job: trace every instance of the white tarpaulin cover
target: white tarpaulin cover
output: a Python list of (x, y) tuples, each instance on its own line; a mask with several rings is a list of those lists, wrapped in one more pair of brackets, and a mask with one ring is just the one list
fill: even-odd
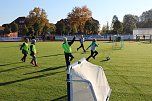
[(111, 91), (109, 86), (104, 72), (102, 67), (100, 66), (95, 65), (89, 62), (87, 62), (84, 58), (80, 60), (79, 63), (77, 62), (72, 65), (71, 66), (71, 70), (70, 74), (72, 75), (71, 80), (72, 81), (71, 85), (72, 101), (107, 101), (109, 99), (110, 93)]

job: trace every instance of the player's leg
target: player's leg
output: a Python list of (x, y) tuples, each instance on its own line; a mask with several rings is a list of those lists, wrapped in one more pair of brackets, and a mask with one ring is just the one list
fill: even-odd
[(67, 69), (69, 67), (70, 63), (69, 58), (69, 54), (67, 53), (65, 53), (65, 57)]
[(34, 55), (32, 54), (30, 54), (32, 58), (31, 62), (29, 62), (33, 65), (35, 65), (34, 60)]
[(87, 61), (92, 57), (93, 57), (94, 52), (91, 50), (91, 55), (86, 59)]
[(74, 58), (74, 57), (70, 52), (69, 54), (70, 60), (71, 62)]
[(99, 52), (95, 51), (94, 52), (93, 58), (95, 59), (95, 58), (98, 53)]
[(33, 66), (38, 66), (37, 63), (36, 54), (35, 56), (34, 54), (33, 59), (35, 65)]
[(25, 50), (22, 50), (22, 52), (23, 56), (21, 60), (24, 62), (26, 61), (27, 53)]
[(77, 51), (83, 46), (79, 45), (81, 46), (77, 48)]
[(82, 47), (84, 52), (86, 52), (86, 51), (83, 44), (81, 44)]

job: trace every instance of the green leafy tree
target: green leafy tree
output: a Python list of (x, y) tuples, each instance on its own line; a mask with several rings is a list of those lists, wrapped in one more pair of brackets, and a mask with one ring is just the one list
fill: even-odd
[(55, 26), (56, 26), (56, 31), (57, 33), (62, 35), (65, 34), (66, 28), (66, 26), (63, 19), (61, 19), (61, 20), (57, 22)]
[(10, 25), (11, 27), (11, 32), (18, 32), (18, 28), (19, 29), (17, 24), (14, 22)]
[(32, 26), (28, 28), (28, 35), (33, 36), (34, 36), (35, 31), (34, 30)]
[(123, 30), (123, 26), (121, 22), (119, 21), (117, 16), (115, 14), (112, 20), (112, 25), (114, 35), (115, 34), (121, 34)]
[(86, 22), (84, 27), (85, 31), (86, 34), (90, 34), (92, 31), (92, 22), (93, 21), (90, 20), (86, 21)]
[(103, 26), (101, 32), (101, 34), (106, 34), (107, 30), (107, 26)]
[(35, 34), (35, 36), (38, 36), (44, 33), (43, 30), (44, 32), (43, 27), (46, 27), (47, 24), (49, 27), (49, 19), (48, 21), (47, 16), (45, 10), (38, 7), (35, 7), (34, 9), (30, 11), (28, 16), (27, 17), (27, 27), (30, 28), (32, 26), (34, 30)]
[(24, 35), (29, 36), (29, 31), (27, 27), (25, 26), (22, 32), (23, 34)]
[(128, 14), (124, 16), (123, 19), (123, 29), (124, 33), (128, 33), (132, 34), (133, 33), (133, 29), (137, 27), (136, 26), (137, 21), (136, 16), (129, 14)]
[(55, 34), (56, 32), (56, 28), (55, 24), (51, 23), (50, 24), (49, 32), (52, 34)]
[(73, 33), (74, 34), (78, 32), (76, 25), (74, 25), (73, 24), (71, 33)]
[(46, 24), (43, 28), (43, 31), (42, 31), (45, 36), (50, 30), (50, 24)]
[(99, 21), (92, 18), (90, 20), (86, 21), (84, 28), (85, 29), (85, 33), (89, 34), (98, 33), (100, 24), (99, 25)]
[(10, 27), (8, 26), (10, 25), (6, 25), (4, 29), (4, 34), (9, 34), (11, 31)]

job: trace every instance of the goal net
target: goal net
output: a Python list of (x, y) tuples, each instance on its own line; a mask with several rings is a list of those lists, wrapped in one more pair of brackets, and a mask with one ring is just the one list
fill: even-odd
[(114, 35), (112, 38), (113, 42), (112, 47), (112, 49), (122, 49), (124, 46), (124, 42), (123, 37), (118, 35)]
[(107, 81), (103, 68), (100, 66), (98, 66), (86, 61), (84, 57), (83, 59), (82, 59), (75, 63), (70, 66), (71, 70), (70, 68), (70, 91), (71, 101), (108, 101), (108, 100), (110, 96), (111, 90)]

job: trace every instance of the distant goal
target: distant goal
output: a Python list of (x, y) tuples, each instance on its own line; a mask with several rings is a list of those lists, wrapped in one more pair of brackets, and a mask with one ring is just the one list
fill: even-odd
[(135, 28), (137, 29), (133, 29), (133, 33), (134, 39), (135, 39), (138, 40), (136, 39), (141, 40), (145, 40), (150, 41), (151, 44), (152, 36), (152, 28)]

